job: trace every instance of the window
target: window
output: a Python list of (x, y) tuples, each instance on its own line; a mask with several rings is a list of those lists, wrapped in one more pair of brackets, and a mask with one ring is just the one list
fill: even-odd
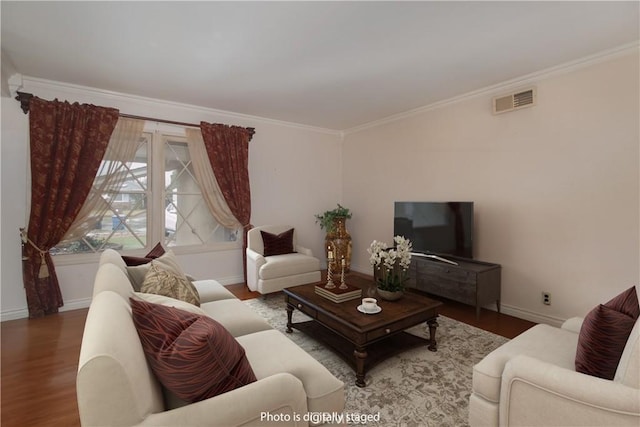
[[(148, 124), (138, 143), (134, 159), (128, 162), (103, 159), (93, 186), (93, 197), (99, 197), (96, 206), (88, 216), (87, 224), (78, 231), (69, 233), (61, 243), (51, 250), (52, 254), (77, 254), (98, 252), (110, 247), (119, 251), (150, 249), (160, 240), (165, 247), (192, 246), (212, 246), (225, 242), (234, 242), (240, 239), (239, 230), (230, 230), (218, 224), (211, 214), (202, 197), (200, 187), (194, 174), (186, 137), (173, 127), (147, 132)], [(111, 179), (114, 185), (105, 185), (106, 179)], [(161, 127), (155, 123), (150, 126)]]
[(165, 246), (199, 245), (217, 242), (237, 241), (239, 230), (228, 230), (216, 222), (205, 203), (199, 186), (194, 174), (187, 144), (185, 138), (163, 137), (164, 179), (164, 220)]

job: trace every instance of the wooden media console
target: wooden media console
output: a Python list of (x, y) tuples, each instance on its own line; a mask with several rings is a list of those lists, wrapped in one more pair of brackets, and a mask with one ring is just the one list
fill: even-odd
[(480, 308), (495, 301), (498, 313), (500, 310), (501, 288), (501, 265), (451, 256), (443, 256), (447, 259), (456, 263), (455, 265), (432, 259), (419, 256), (413, 256), (409, 270), (409, 279), (405, 285), (410, 288), (414, 288), (432, 295), (439, 296), (459, 302), (475, 306), (476, 310), (476, 317), (480, 317)]

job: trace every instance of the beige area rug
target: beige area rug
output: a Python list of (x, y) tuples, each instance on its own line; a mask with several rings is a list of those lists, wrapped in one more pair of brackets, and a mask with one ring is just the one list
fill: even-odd
[[(471, 390), (472, 367), (491, 351), (509, 340), (508, 339), (442, 316), (438, 320), (439, 326), (437, 332), (438, 352), (430, 352), (425, 347), (409, 350), (379, 363), (366, 373), (367, 386), (363, 389), (355, 386), (355, 372), (339, 356), (319, 342), (296, 330), (291, 334), (286, 333), (286, 312), (283, 297), (278, 294), (264, 299), (260, 298), (244, 301), (263, 317), (276, 329), (282, 332), (321, 363), (338, 378), (345, 383), (346, 397), (346, 413), (352, 420), (351, 425), (384, 426), (402, 426), (459, 427), (468, 425), (468, 401)], [(428, 338), (428, 330), (422, 325), (409, 329), (411, 333)], [(308, 317), (296, 310), (293, 316), (293, 322), (305, 321)], [(355, 422), (359, 418), (369, 417), (364, 423)]]

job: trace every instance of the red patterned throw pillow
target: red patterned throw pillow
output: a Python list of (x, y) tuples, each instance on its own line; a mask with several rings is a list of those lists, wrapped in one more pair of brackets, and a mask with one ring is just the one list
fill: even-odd
[(288, 230), (276, 235), (265, 231), (261, 231), (264, 247), (264, 256), (269, 256), (287, 254), (294, 252), (293, 243), (293, 238), (294, 228)]
[(631, 317), (635, 320), (640, 316), (640, 306), (639, 304), (635, 286), (633, 286), (628, 289), (612, 299), (604, 305), (608, 307), (625, 314)]
[(134, 322), (146, 356), (153, 371), (163, 386), (180, 398), (191, 403), (206, 399), (256, 381), (255, 375), (246, 357), (244, 350), (231, 334), (221, 325), (211, 318), (171, 307), (141, 301), (130, 298)]
[(635, 287), (631, 287), (605, 304), (596, 306), (584, 319), (579, 336), (575, 362), (575, 371), (610, 380), (614, 378), (615, 373), (627, 341), (636, 321), (640, 315), (640, 310)]

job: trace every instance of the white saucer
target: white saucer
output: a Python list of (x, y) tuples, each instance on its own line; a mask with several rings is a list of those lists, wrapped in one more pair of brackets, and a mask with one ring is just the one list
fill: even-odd
[(363, 313), (368, 314), (376, 314), (382, 311), (382, 309), (380, 306), (376, 306), (376, 308), (370, 311), (365, 310), (363, 305), (362, 304), (357, 307), (357, 310)]

